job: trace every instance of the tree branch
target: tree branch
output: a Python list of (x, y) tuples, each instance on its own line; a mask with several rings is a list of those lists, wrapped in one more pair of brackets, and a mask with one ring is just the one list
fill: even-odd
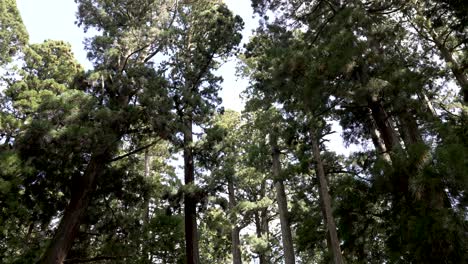
[(159, 137), (159, 139), (149, 144), (136, 149), (130, 152), (120, 156), (113, 158), (110, 161), (109, 159), (109, 163), (114, 162), (132, 155), (148, 148), (158, 143), (158, 142), (162, 140)]
[(86, 263), (99, 261), (104, 260), (115, 260), (117, 259), (128, 258), (132, 256), (95, 256), (97, 257), (87, 258), (78, 258), (68, 259), (64, 260), (64, 263), (68, 264), (75, 263)]

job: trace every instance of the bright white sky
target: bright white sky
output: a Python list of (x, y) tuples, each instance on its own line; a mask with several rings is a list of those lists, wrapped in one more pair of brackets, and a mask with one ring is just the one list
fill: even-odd
[[(76, 21), (75, 13), (77, 9), (76, 3), (72, 0), (17, 0), (18, 7), (29, 34), (31, 43), (40, 43), (48, 39), (68, 41), (72, 46), (72, 49), (77, 59), (84, 67), (88, 69), (92, 68), (92, 64), (87, 60), (83, 42), (85, 38), (91, 36), (84, 33), (82, 29), (77, 27), (74, 22)], [(227, 109), (232, 109), (238, 111), (242, 111), (244, 104), (238, 95), (248, 86), (248, 80), (236, 77), (236, 59), (231, 59), (220, 68), (219, 73), (224, 79), (223, 88), (220, 94), (223, 100), (223, 106)], [(253, 13), (250, 0), (225, 0), (230, 9), (236, 14), (241, 16), (245, 23), (242, 43), (246, 43), (252, 34), (252, 30), (258, 26), (258, 19), (253, 17)], [(334, 123), (332, 128), (338, 132), (327, 137), (330, 141), (326, 146), (338, 153), (346, 154), (350, 154), (350, 149), (344, 149), (342, 140), (340, 136), (341, 128), (338, 124)]]

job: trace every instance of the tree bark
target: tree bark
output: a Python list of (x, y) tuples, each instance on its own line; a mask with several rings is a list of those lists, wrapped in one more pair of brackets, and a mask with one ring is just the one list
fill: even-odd
[[(387, 152), (391, 158), (393, 158), (392, 153), (397, 150), (403, 149), (400, 143), (400, 139), (395, 130), (393, 126), (389, 115), (388, 115), (381, 102), (377, 100), (374, 96), (368, 98), (369, 107), (371, 111), (372, 117), (380, 134), (382, 138)], [(408, 201), (411, 199), (409, 193), (409, 176), (406, 172), (402, 174), (397, 176), (396, 174), (393, 180), (393, 190), (395, 197), (398, 201), (403, 195)]]
[[(232, 217), (232, 224), (233, 226), (231, 232), (231, 248), (233, 260), (233, 264), (242, 264), (242, 260), (240, 246), (240, 229), (238, 225), (237, 224), (237, 219), (234, 217)], [(231, 215), (233, 211), (236, 205), (237, 205), (235, 197), (235, 192), (233, 180), (232, 178), (228, 180), (228, 190), (229, 202), (229, 206), (231, 213)]]
[[(144, 174), (145, 180), (149, 180), (150, 170), (151, 157), (150, 156), (149, 151), (147, 148), (144, 153)], [(150, 216), (150, 199), (148, 198), (146, 202), (145, 200), (145, 224), (148, 224)]]
[(316, 162), (316, 170), (317, 176), (319, 180), (319, 192), (324, 209), (326, 218), (325, 221), (326, 227), (330, 237), (331, 246), (332, 250), (333, 258), (335, 264), (343, 264), (344, 262), (340, 247), (340, 243), (337, 232), (335, 221), (332, 213), (331, 198), (328, 191), (328, 184), (326, 178), (324, 169), (320, 154), (319, 144), (317, 139), (316, 139), (314, 131), (311, 131), (310, 136), (311, 136), (312, 148), (313, 155)]
[(423, 142), (420, 131), (419, 132), (419, 127), (414, 116), (407, 110), (409, 109), (403, 109), (401, 113), (399, 114), (400, 128), (402, 138), (405, 145), (405, 148), (408, 150), (412, 145), (417, 144), (423, 143)]
[(370, 133), (372, 141), (376, 150), (382, 158), (386, 162), (391, 165), (391, 159), (384, 142), (379, 131), (377, 126), (373, 118), (372, 119), (372, 115), (371, 111), (369, 111), (370, 119)]
[(373, 96), (367, 100), (370, 108), (373, 119), (381, 135), (385, 145), (387, 152), (395, 151), (395, 147), (400, 146), (399, 139), (390, 121), (390, 118), (380, 102)]
[[(186, 250), (186, 256), (187, 264), (199, 264), (198, 232), (197, 227), (196, 206), (197, 202), (194, 193), (186, 193), (184, 198), (185, 228)], [(194, 170), (194, 161), (192, 147), (193, 140), (192, 119), (191, 115), (189, 113), (185, 122), (184, 139), (184, 148), (183, 152), (184, 160), (184, 169), (185, 185), (195, 185)]]
[[(145, 180), (149, 180), (150, 174), (150, 170), (151, 158), (148, 147), (144, 153), (144, 174)], [(142, 240), (142, 244), (143, 254), (142, 254), (145, 260), (145, 263), (151, 263), (152, 258), (151, 251), (145, 240)], [(150, 220), (150, 196), (146, 198), (144, 206), (145, 206), (144, 225), (146, 227), (148, 227)]]
[(90, 202), (91, 196), (96, 187), (96, 180), (103, 171), (105, 166), (106, 158), (104, 155), (94, 155), (91, 159), (85, 171), (83, 176), (79, 177), (74, 183), (71, 199), (64, 213), (54, 237), (40, 262), (44, 264), (62, 264), (71, 248), (76, 237), (79, 231), (80, 224)]
[[(262, 238), (264, 234), (268, 240), (268, 225), (267, 212), (267, 208), (264, 209), (261, 209), (260, 212), (255, 212), (254, 217), (255, 215), (255, 221), (257, 237)], [(267, 256), (266, 252), (258, 252), (259, 264), (268, 264), (268, 256)]]
[[(268, 245), (270, 244), (268, 243), (269, 237), (269, 226), (268, 211), (268, 207), (267, 207), (260, 209), (254, 213), (256, 229), (256, 233), (258, 238), (262, 238), (264, 235), (267, 240)], [(259, 264), (268, 264), (269, 262), (269, 257), (266, 251), (261, 251), (263, 252), (258, 252)], [(264, 180), (261, 185), (260, 195), (260, 199), (264, 198), (266, 194), (266, 183)]]
[(275, 184), (278, 207), (280, 218), (281, 231), (283, 248), (284, 254), (284, 264), (294, 264), (295, 260), (294, 249), (292, 235), (290, 226), (289, 215), (287, 205), (287, 199), (286, 195), (283, 181), (280, 174), (281, 169), (280, 158), (280, 152), (277, 145), (277, 139), (276, 135), (270, 134), (270, 138), (272, 150), (272, 169), (273, 177)]

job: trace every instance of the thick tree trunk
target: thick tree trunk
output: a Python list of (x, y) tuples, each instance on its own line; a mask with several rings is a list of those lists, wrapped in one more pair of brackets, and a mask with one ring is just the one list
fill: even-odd
[[(266, 207), (259, 210), (254, 213), (255, 220), (256, 232), (258, 238), (263, 238), (267, 239), (268, 246), (270, 244), (268, 243), (269, 237), (269, 229), (268, 208)], [(269, 257), (266, 251), (260, 251), (262, 252), (258, 252), (259, 264), (268, 264), (269, 262)], [(261, 185), (260, 195), (260, 199), (264, 198), (266, 194), (266, 183), (264, 180)]]
[(399, 139), (387, 113), (380, 102), (374, 97), (368, 98), (368, 101), (370, 110), (374, 121), (377, 127), (384, 142), (387, 151), (389, 152), (394, 151), (397, 146), (400, 146)]
[[(390, 116), (387, 113), (380, 101), (378, 101), (374, 96), (368, 98), (368, 104), (371, 111), (372, 117), (381, 136), (383, 140), (386, 149), (389, 154), (390, 158), (392, 158), (391, 152), (392, 153), (397, 150), (403, 149), (400, 143), (400, 139), (395, 130), (392, 124)], [(397, 201), (403, 196), (408, 200), (410, 200), (409, 193), (409, 175), (405, 173), (400, 175), (399, 175), (394, 178), (393, 192)]]
[[(325, 208), (324, 203), (321, 196), (319, 195), (320, 208), (321, 210), (322, 216), (325, 224), (325, 226), (328, 221), (327, 222), (327, 217)], [(327, 247), (330, 253), (334, 252), (333, 251), (333, 247), (331, 241), (330, 234), (326, 229), (326, 239)], [(319, 183), (319, 189), (320, 187), (320, 181)], [(331, 254), (330, 257), (332, 257)]]
[(294, 249), (292, 235), (290, 226), (289, 215), (287, 205), (287, 199), (286, 195), (283, 181), (280, 174), (281, 170), (280, 157), (280, 152), (277, 145), (277, 137), (271, 133), (270, 137), (272, 150), (272, 169), (273, 177), (275, 182), (276, 194), (280, 218), (281, 232), (282, 236), (282, 240), (284, 255), (284, 264), (294, 264), (295, 260)]
[[(144, 153), (144, 174), (145, 180), (149, 180), (150, 172), (150, 167), (151, 159), (148, 148), (146, 149)], [(145, 224), (148, 224), (150, 216), (150, 199), (148, 198), (146, 202), (145, 200)]]
[[(196, 202), (195, 194), (191, 193), (186, 193), (184, 199), (185, 227), (186, 249), (186, 256), (187, 264), (199, 264), (198, 230), (197, 229)], [(190, 185), (195, 184), (194, 171), (194, 161), (192, 147), (193, 140), (192, 119), (190, 115), (185, 123), (184, 140), (184, 149), (183, 153), (184, 159), (184, 168), (185, 184)]]
[(423, 142), (419, 129), (419, 127), (414, 116), (407, 110), (409, 109), (403, 109), (399, 116), (400, 129), (399, 127), (399, 129), (404, 143), (407, 150), (411, 147), (411, 145), (423, 143)]
[(316, 164), (316, 170), (317, 176), (319, 180), (319, 192), (324, 209), (326, 218), (324, 219), (325, 221), (326, 227), (329, 234), (331, 245), (334, 263), (337, 264), (343, 264), (344, 262), (340, 247), (340, 243), (337, 232), (335, 221), (332, 213), (331, 198), (328, 191), (328, 184), (326, 178), (324, 169), (320, 154), (319, 144), (317, 140), (314, 135), (314, 130), (310, 133), (312, 144), (312, 150)]
[(96, 180), (103, 171), (105, 166), (106, 157), (101, 155), (94, 155), (91, 159), (83, 175), (75, 181), (72, 190), (71, 199), (64, 213), (54, 237), (40, 262), (44, 264), (62, 264), (71, 248), (76, 237), (79, 231), (80, 224), (90, 202), (91, 196), (96, 187)]
[[(145, 149), (144, 156), (144, 174), (145, 180), (149, 181), (150, 173), (151, 155), (150, 157), (149, 149)], [(152, 259), (151, 250), (149, 246), (145, 241), (146, 240), (142, 240), (142, 243), (143, 255), (146, 262), (144, 263), (152, 263)], [(150, 197), (148, 197), (145, 201), (144, 207), (145, 205), (144, 225), (147, 227), (149, 223), (150, 219)]]
[(369, 111), (370, 119), (370, 133), (372, 141), (377, 152), (382, 158), (384, 160), (389, 164), (391, 164), (391, 159), (384, 142), (379, 131), (377, 126), (373, 118), (372, 119), (372, 115), (371, 111)]
[[(242, 262), (241, 252), (240, 247), (240, 229), (238, 225), (237, 224), (237, 219), (233, 216), (232, 222), (233, 228), (232, 226), (231, 235), (231, 248), (233, 260), (233, 264), (241, 264)], [(231, 212), (231, 214), (236, 205), (235, 193), (234, 184), (232, 178), (228, 180), (228, 188), (229, 204), (229, 208)]]
[[(268, 227), (267, 208), (266, 208), (260, 211), (255, 213), (255, 221), (257, 237), (259, 238), (263, 238), (265, 236), (268, 240)], [(259, 262), (259, 264), (268, 264), (268, 256), (266, 252), (258, 252)]]

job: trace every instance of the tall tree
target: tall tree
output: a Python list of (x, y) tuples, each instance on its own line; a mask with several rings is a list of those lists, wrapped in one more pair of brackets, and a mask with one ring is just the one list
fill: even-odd
[(90, 140), (93, 147), (88, 154), (87, 165), (81, 172), (77, 172), (72, 178), (71, 198), (53, 238), (41, 261), (43, 263), (63, 263), (78, 233), (80, 225), (92, 198), (97, 182), (104, 172), (108, 164), (113, 160), (122, 138), (133, 125), (138, 124), (140, 113), (146, 111), (138, 106), (135, 101), (142, 97), (143, 92), (158, 94), (164, 99), (164, 92), (161, 77), (151, 66), (150, 60), (161, 51), (162, 34), (171, 22), (169, 14), (172, 2), (160, 1), (149, 2), (145, 1), (119, 1), (110, 3), (106, 1), (86, 1), (78, 1), (79, 6), (78, 19), (81, 26), (97, 28), (103, 32), (101, 36), (96, 36), (89, 42), (90, 58), (94, 60), (96, 71), (89, 77), (97, 79), (86, 88), (87, 92), (97, 97), (92, 115), (87, 114), (86, 118), (96, 117), (93, 123), (94, 132), (86, 139)]
[(195, 193), (195, 174), (193, 146), (194, 142), (193, 135), (193, 125), (202, 126), (214, 112), (220, 100), (217, 94), (220, 88), (219, 84), (222, 79), (212, 72), (219, 67), (220, 59), (229, 57), (241, 38), (240, 31), (243, 25), (241, 18), (233, 15), (221, 1), (211, 0), (182, 3), (178, 8), (178, 14), (175, 21), (174, 36), (177, 40), (169, 46), (169, 54), (173, 57), (165, 63), (169, 68), (171, 95), (174, 100), (178, 122), (178, 128), (183, 136), (181, 144), (183, 149), (184, 167), (184, 177), (188, 192), (185, 195), (184, 201), (187, 263), (199, 263), (198, 233), (197, 226), (197, 215), (196, 211), (197, 201)]
[(0, 65), (7, 63), (12, 61), (12, 57), (16, 55), (21, 48), (28, 43), (28, 34), (25, 27), (22, 22), (22, 20), (16, 5), (16, 0), (4, 0), (0, 5), (0, 38), (1, 42), (0, 55)]

